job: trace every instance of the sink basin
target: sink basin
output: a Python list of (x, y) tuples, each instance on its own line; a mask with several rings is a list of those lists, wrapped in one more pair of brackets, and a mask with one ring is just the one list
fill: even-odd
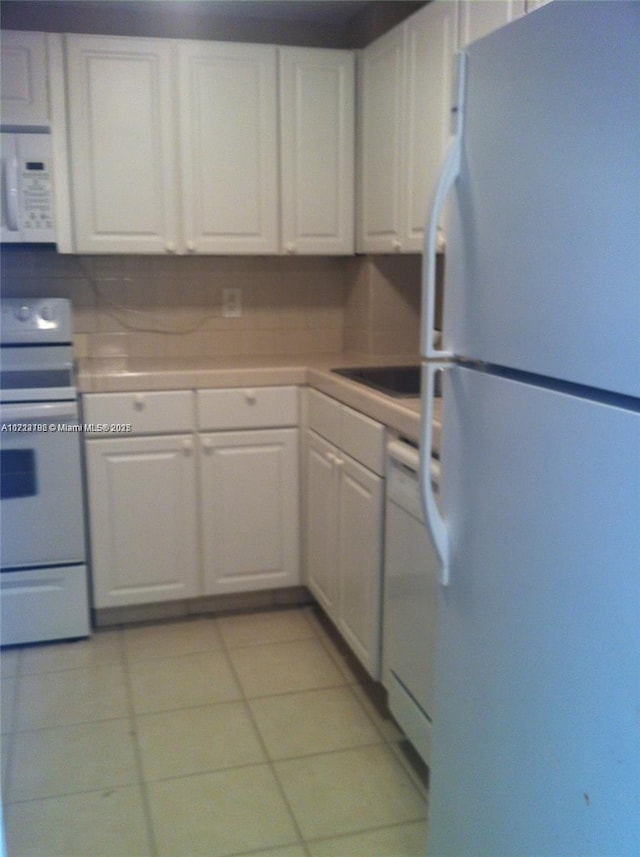
[(420, 396), (420, 365), (414, 366), (368, 367), (339, 368), (331, 370), (337, 374), (370, 387), (391, 396), (398, 397), (415, 397)]

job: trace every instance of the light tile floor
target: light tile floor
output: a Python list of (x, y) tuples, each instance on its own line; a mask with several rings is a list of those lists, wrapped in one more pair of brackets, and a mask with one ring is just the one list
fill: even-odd
[(16, 648), (2, 651), (2, 784), (9, 857), (287, 857), (424, 857), (426, 846), (426, 789), (402, 750), (402, 736), (392, 721), (383, 719), (362, 688), (362, 678), (311, 607), (105, 630), (86, 641)]

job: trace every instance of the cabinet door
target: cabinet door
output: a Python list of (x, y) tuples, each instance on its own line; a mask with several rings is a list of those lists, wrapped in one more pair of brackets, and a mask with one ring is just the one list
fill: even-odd
[(359, 74), (360, 119), (359, 207), (358, 252), (394, 252), (400, 250), (400, 211), (404, 61), (404, 31), (402, 27), (396, 27), (362, 51)]
[(523, 15), (525, 11), (525, 0), (459, 0), (459, 36), (458, 41), (460, 50), (464, 49), (467, 45)]
[(178, 237), (176, 170), (174, 135), (175, 129), (171, 85), (172, 43), (162, 40), (91, 36), (67, 36), (67, 48), (73, 214), (76, 252), (93, 253), (125, 252), (132, 253), (176, 252)]
[(183, 42), (178, 45), (179, 63), (179, 93), (185, 234), (188, 251), (206, 253), (275, 253), (278, 249), (277, 128), (276, 48), (272, 46), (227, 43)]
[(282, 242), (285, 253), (330, 254), (352, 254), (354, 250), (354, 56), (352, 52), (305, 48), (280, 48), (280, 72), (281, 181), (282, 185)]
[(204, 594), (233, 593), (290, 586), (299, 584), (299, 528), (298, 429), (283, 429), (207, 434), (202, 436), (201, 499), (201, 530), (203, 542)]
[(374, 679), (380, 678), (381, 644), (382, 550), (384, 483), (382, 479), (346, 456), (340, 454), (337, 466), (340, 472), (339, 510), (340, 514), (339, 555), (338, 559), (340, 586), (339, 600), (340, 608), (339, 628), (353, 651)]
[(402, 208), (401, 214), (402, 234), (402, 252), (422, 252), (424, 240), (424, 230), (429, 202), (440, 170), (450, 135), (450, 118), (453, 66), (457, 34), (457, 4), (444, 0), (435, 0), (406, 21), (406, 50), (407, 54), (406, 109), (403, 125), (405, 130), (404, 149), (404, 162), (406, 169), (403, 177)]
[(94, 604), (97, 608), (149, 603), (187, 598), (197, 595), (197, 528), (193, 440), (191, 435), (119, 439), (87, 441), (87, 467)]
[(338, 619), (338, 579), (337, 548), (339, 511), (337, 504), (338, 490), (336, 464), (336, 449), (312, 431), (308, 431), (307, 452), (307, 499), (306, 552), (307, 584), (315, 597), (329, 616), (337, 623)]
[(36, 32), (3, 31), (1, 35), (1, 85), (0, 108), (2, 125), (49, 126), (49, 117), (47, 83), (45, 34)]

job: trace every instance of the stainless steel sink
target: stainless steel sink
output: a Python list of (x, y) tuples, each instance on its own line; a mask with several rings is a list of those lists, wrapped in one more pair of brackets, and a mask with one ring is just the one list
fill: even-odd
[(332, 372), (367, 386), (394, 397), (415, 397), (420, 396), (420, 365), (411, 366), (359, 367), (333, 369)]

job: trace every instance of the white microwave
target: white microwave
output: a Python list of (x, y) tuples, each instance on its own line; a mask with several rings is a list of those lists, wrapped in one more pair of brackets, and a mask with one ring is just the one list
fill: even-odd
[(0, 241), (5, 242), (43, 242), (50, 243), (55, 242), (54, 212), (52, 178), (52, 152), (50, 134), (22, 133), (1, 133), (1, 226)]

